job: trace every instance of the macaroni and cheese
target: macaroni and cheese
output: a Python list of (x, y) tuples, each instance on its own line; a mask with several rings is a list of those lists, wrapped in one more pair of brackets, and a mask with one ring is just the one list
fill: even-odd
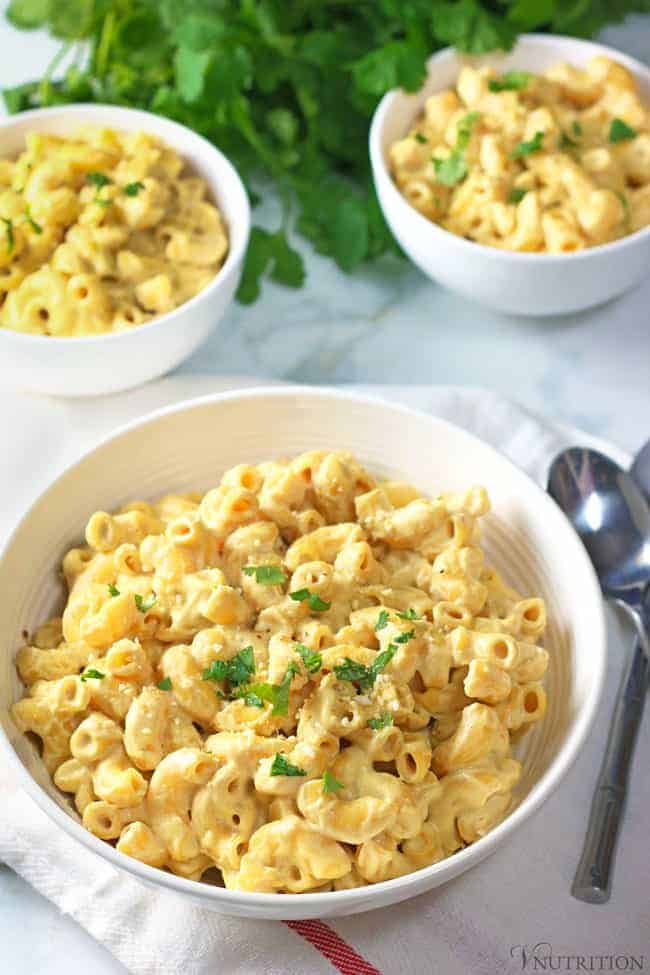
[(545, 714), (548, 653), (540, 645), (546, 619), (544, 601), (516, 593), (483, 560), (479, 523), (490, 502), (480, 486), (430, 499), (404, 481), (376, 482), (349, 453), (312, 451), (288, 461), (236, 466), (208, 493), (166, 496), (152, 503), (134, 501), (112, 515), (98, 510), (87, 522), (85, 544), (66, 553), (62, 567), (69, 593), (62, 617), (49, 620), (17, 654), (16, 666), (28, 692), (12, 709), (17, 727), (40, 738), (44, 762), (58, 788), (71, 795), (85, 828), (145, 863), (197, 880), (216, 867), (226, 887), (246, 891), (293, 893), (344, 889), (388, 880), (436, 862), (484, 836), (507, 814), (521, 769), (510, 744)]
[(228, 248), (227, 232), (217, 207), (207, 199), (205, 181), (184, 172), (184, 162), (173, 150), (148, 134), (87, 128), (68, 138), (34, 132), (27, 136), (25, 150), (16, 161), (0, 159), (0, 327), (37, 335), (80, 336), (127, 330), (170, 311), (191, 298), (212, 281), (224, 261)]
[(425, 216), (451, 232), (475, 242), (515, 251), (562, 253), (584, 249), (628, 235), (650, 224), (650, 113), (639, 97), (633, 76), (621, 65), (599, 55), (588, 62), (583, 70), (560, 63), (539, 76), (523, 71), (509, 71), (499, 76), (491, 67), (462, 67), (455, 89), (439, 92), (426, 99), (424, 112), (407, 136), (391, 145), (389, 156), (393, 178), (406, 199)]

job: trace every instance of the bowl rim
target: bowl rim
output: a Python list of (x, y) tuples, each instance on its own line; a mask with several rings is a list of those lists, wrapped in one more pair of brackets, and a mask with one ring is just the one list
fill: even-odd
[[(397, 216), (400, 221), (409, 214), (414, 216), (422, 231), (440, 235), (442, 241), (451, 238), (462, 248), (468, 248), (468, 256), (480, 253), (492, 259), (502, 258), (520, 263), (533, 263), (541, 261), (547, 264), (559, 263), (569, 260), (574, 262), (588, 260), (596, 255), (611, 253), (650, 238), (650, 225), (615, 240), (585, 248), (581, 250), (559, 254), (542, 252), (522, 252), (499, 248), (466, 239), (444, 228), (426, 217), (407, 201), (394, 182), (387, 164), (381, 144), (384, 126), (398, 97), (404, 94), (417, 96), (430, 78), (436, 65), (460, 54), (454, 47), (449, 46), (429, 56), (426, 63), (426, 81), (416, 92), (406, 92), (402, 89), (392, 89), (383, 96), (373, 113), (369, 133), (369, 154), (374, 178), (382, 180), (394, 203), (402, 211)], [(585, 52), (604, 55), (628, 68), (638, 81), (640, 76), (650, 86), (650, 67), (612, 47), (591, 41), (559, 34), (521, 33), (511, 51), (488, 52), (484, 55), (464, 55), (476, 59), (500, 53), (504, 57), (514, 54), (520, 42), (531, 42), (545, 48), (556, 49), (559, 57), (565, 47), (582, 48)]]
[(310, 399), (322, 398), (366, 406), (381, 406), (408, 418), (424, 418), (495, 453), (506, 466), (514, 480), (527, 483), (558, 530), (564, 532), (563, 544), (569, 547), (582, 565), (583, 579), (591, 591), (588, 608), (595, 630), (593, 666), (594, 680), (590, 694), (568, 738), (549, 766), (515, 810), (481, 839), (437, 863), (387, 881), (341, 891), (287, 894), (236, 891), (184, 878), (145, 864), (120, 852), (88, 831), (45, 791), (22, 763), (1, 723), (0, 728), (0, 752), (6, 755), (21, 784), (44, 813), (74, 839), (115, 866), (135, 875), (142, 882), (211, 902), (227, 914), (227, 906), (279, 911), (286, 905), (288, 916), (299, 917), (301, 904), (311, 918), (319, 915), (312, 908), (330, 909), (337, 905), (353, 909), (374, 894), (407, 892), (392, 903), (405, 899), (429, 888), (417, 889), (419, 881), (458, 866), (449, 880), (482, 860), (527, 819), (552, 795), (575, 761), (593, 724), (604, 684), (607, 650), (604, 604), (595, 571), (587, 553), (566, 517), (550, 496), (527, 474), (499, 450), (455, 424), (438, 416), (375, 396), (320, 386), (287, 385), (283, 386), (261, 386), (203, 395), (160, 408), (120, 426), (79, 455), (52, 479), (24, 513), (0, 549), (0, 565), (35, 508), (59, 482), (81, 468), (88, 458), (116, 440), (165, 416), (187, 412), (214, 403), (242, 400), (301, 396)]
[[(146, 119), (152, 119), (168, 131), (176, 131), (180, 141), (190, 139), (219, 160), (226, 174), (224, 190), (234, 195), (241, 234), (234, 247), (229, 225), (229, 246), (225, 261), (207, 286), (182, 304), (171, 310), (129, 330), (81, 336), (55, 336), (35, 335), (0, 327), (0, 341), (6, 340), (35, 345), (45, 343), (49, 347), (70, 347), (114, 342), (143, 334), (160, 325), (170, 323), (182, 313), (194, 310), (195, 306), (218, 290), (244, 259), (249, 241), (251, 218), (250, 204), (245, 186), (235, 166), (223, 152), (198, 132), (168, 117), (144, 110), (106, 103), (73, 103), (64, 105), (33, 109), (0, 118), (0, 133), (32, 118), (35, 124), (45, 118), (70, 116), (72, 128), (75, 116), (87, 113), (96, 113), (99, 121), (105, 116), (107, 127), (120, 130), (118, 117), (142, 118), (143, 130), (148, 134)], [(182, 149), (174, 149), (185, 160)], [(213, 194), (216, 183), (209, 186)], [(165, 135), (156, 136), (165, 142)]]

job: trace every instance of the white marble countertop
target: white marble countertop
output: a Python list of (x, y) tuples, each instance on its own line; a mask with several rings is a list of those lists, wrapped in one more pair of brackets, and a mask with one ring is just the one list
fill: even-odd
[[(252, 307), (233, 306), (213, 337), (179, 371), (185, 374), (245, 374), (312, 383), (437, 383), (485, 386), (519, 401), (535, 411), (570, 422), (633, 451), (650, 435), (650, 278), (636, 291), (594, 311), (559, 319), (520, 319), (493, 313), (437, 287), (404, 262), (387, 261), (381, 266), (347, 278), (327, 260), (308, 254), (308, 285), (298, 292), (266, 284), (262, 300)], [(103, 948), (6, 868), (0, 868), (0, 955), (14, 975), (53, 974), (90, 970), (97, 975), (124, 971)], [(41, 34), (16, 34), (4, 21), (0, 22), (0, 85), (13, 85), (40, 74), (57, 45)], [(643, 60), (650, 48), (650, 18), (638, 16), (603, 32), (602, 40)], [(272, 219), (271, 207), (264, 216)]]

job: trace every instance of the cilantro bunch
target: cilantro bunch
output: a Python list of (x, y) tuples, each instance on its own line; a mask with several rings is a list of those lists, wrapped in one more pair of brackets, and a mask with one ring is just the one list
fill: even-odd
[[(396, 85), (415, 91), (424, 79), (426, 56), (449, 43), (470, 54), (511, 47), (519, 31), (543, 29), (586, 36), (633, 10), (647, 10), (649, 0), (583, 0), (571, 3), (556, 0), (283, 0), (11, 0), (7, 15), (13, 25), (22, 29), (45, 28), (62, 41), (62, 49), (40, 80), (4, 90), (6, 105), (12, 113), (36, 106), (88, 101), (108, 102), (150, 110), (176, 120), (203, 134), (230, 157), (247, 183), (253, 203), (272, 186), (284, 203), (283, 223), (273, 231), (254, 227), (238, 298), (244, 302), (256, 300), (264, 276), (294, 287), (302, 285), (305, 274), (301, 257), (289, 241), (291, 227), (347, 272), (396, 248), (379, 209), (370, 178), (367, 150), (368, 121), (381, 95)], [(61, 65), (68, 65), (62, 80), (51, 79)]]

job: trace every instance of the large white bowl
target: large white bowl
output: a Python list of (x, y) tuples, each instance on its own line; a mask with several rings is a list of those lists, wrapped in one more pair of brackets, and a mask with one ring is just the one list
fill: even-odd
[(214, 279), (203, 291), (176, 309), (132, 330), (86, 337), (57, 337), (28, 335), (0, 327), (0, 383), (36, 392), (67, 396), (84, 396), (111, 393), (131, 388), (166, 373), (194, 352), (220, 320), (232, 299), (240, 278), (249, 235), (250, 209), (247, 194), (237, 172), (227, 158), (209, 142), (183, 125), (148, 112), (108, 105), (81, 104), (25, 112), (0, 121), (0, 151), (3, 157), (14, 157), (24, 148), (26, 134), (35, 131), (64, 135), (73, 133), (79, 126), (92, 125), (127, 131), (141, 131), (158, 136), (181, 156), (195, 173), (203, 177), (224, 218), (229, 233), (229, 250), (226, 260)]
[(450, 47), (429, 58), (425, 86), (413, 95), (397, 89), (386, 94), (377, 107), (370, 130), (370, 155), (376, 191), (386, 220), (404, 251), (425, 274), (455, 291), (498, 310), (528, 316), (564, 314), (598, 305), (632, 288), (647, 276), (650, 265), (650, 226), (611, 243), (568, 254), (518, 253), (481, 245), (454, 234), (431, 222), (410, 205), (394, 183), (387, 164), (390, 144), (404, 136), (423, 109), (425, 100), (433, 93), (454, 86), (463, 63), (488, 64), (503, 72), (513, 68), (539, 72), (562, 60), (580, 67), (595, 55), (605, 55), (627, 67), (636, 78), (642, 98), (650, 105), (650, 70), (644, 64), (602, 45), (563, 36), (524, 34), (511, 52), (468, 58)]
[[(277, 388), (213, 395), (160, 411), (123, 429), (82, 458), (53, 483), (22, 520), (0, 558), (0, 721), (0, 749), (10, 760), (26, 790), (53, 821), (52, 829), (62, 828), (88, 848), (134, 876), (223, 913), (269, 919), (288, 919), (345, 915), (391, 904), (435, 887), (465, 871), (492, 852), (541, 805), (565, 775), (584, 740), (594, 716), (603, 677), (605, 654), (603, 608), (597, 581), (584, 549), (556, 505), (523, 473), (492, 448), (447, 422), (404, 408), (350, 394), (317, 389)], [(551, 656), (547, 685), (549, 705), (545, 720), (522, 742), (519, 753), (525, 768), (511, 815), (485, 838), (440, 863), (391, 881), (341, 892), (288, 895), (242, 893), (183, 879), (144, 865), (120, 853), (82, 828), (68, 800), (54, 788), (34, 747), (15, 727), (8, 711), (22, 691), (12, 662), (24, 629), (29, 631), (60, 607), (63, 595), (58, 569), (63, 553), (82, 538), (85, 521), (95, 509), (110, 510), (130, 499), (213, 486), (226, 468), (236, 464), (292, 455), (311, 448), (349, 448), (377, 475), (407, 478), (429, 493), (484, 482), (490, 492), (495, 512), (487, 516), (485, 537), (489, 558), (509, 581), (526, 593), (541, 593), (548, 602), (549, 620), (547, 643)]]

